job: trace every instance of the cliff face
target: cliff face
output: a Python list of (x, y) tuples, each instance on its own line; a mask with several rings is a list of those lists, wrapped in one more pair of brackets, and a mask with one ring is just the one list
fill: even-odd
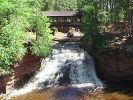
[(96, 65), (97, 71), (101, 78), (108, 80), (112, 80), (116, 81), (125, 79), (130, 80), (128, 79), (133, 79), (133, 57), (121, 56), (112, 55), (112, 56), (107, 55), (99, 56), (98, 57), (96, 54), (95, 59), (97, 63)]
[(28, 50), (28, 52), (24, 57), (22, 61), (23, 62), (19, 62), (13, 66), (14, 73), (8, 75), (0, 76), (0, 93), (8, 93), (8, 92), (11, 87), (12, 86), (17, 82), (20, 80), (21, 80), (36, 72), (39, 68), (40, 64), (40, 59), (37, 57), (33, 55), (32, 54), (30, 50)]

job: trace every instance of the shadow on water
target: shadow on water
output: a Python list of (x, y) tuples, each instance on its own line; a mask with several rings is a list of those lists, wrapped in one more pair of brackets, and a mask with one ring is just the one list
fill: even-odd
[(47, 92), (48, 94), (52, 94), (51, 95), (54, 99), (51, 100), (80, 100), (83, 95), (83, 94), (84, 93), (77, 88), (71, 87), (65, 86), (67, 87), (61, 87), (47, 88), (40, 90), (36, 91), (37, 94), (46, 93)]
[(83, 96), (83, 92), (78, 89), (79, 88), (70, 87), (66, 86), (66, 87), (61, 86), (63, 87), (57, 87), (47, 88), (39, 90), (35, 90), (29, 93), (22, 95), (12, 97), (10, 100), (81, 100), (82, 96)]
[(107, 88), (104, 90), (108, 93), (118, 92), (118, 93), (130, 96), (133, 96), (133, 80), (120, 80), (122, 81), (114, 82), (106, 82)]
[(80, 100), (80, 99), (82, 96), (83, 95), (81, 91), (76, 88), (68, 87), (64, 88), (63, 88), (59, 90), (58, 89), (54, 95), (54, 97), (58, 100)]

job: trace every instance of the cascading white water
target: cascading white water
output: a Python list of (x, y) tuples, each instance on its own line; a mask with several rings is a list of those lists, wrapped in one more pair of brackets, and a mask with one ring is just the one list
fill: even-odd
[(87, 89), (91, 87), (92, 88), (96, 86), (101, 87), (103, 87), (103, 85), (101, 81), (97, 78), (95, 70), (95, 65), (92, 57), (87, 54), (88, 53), (81, 49), (76, 45), (69, 44), (65, 44), (61, 45), (61, 44), (54, 49), (50, 56), (45, 59), (42, 60), (41, 67), (39, 71), (36, 74), (23, 88), (19, 90), (15, 90), (11, 93), (9, 97), (16, 95), (24, 94), (33, 90), (41, 89), (47, 87), (57, 86), (62, 85), (66, 85), (80, 88), (81, 89)]

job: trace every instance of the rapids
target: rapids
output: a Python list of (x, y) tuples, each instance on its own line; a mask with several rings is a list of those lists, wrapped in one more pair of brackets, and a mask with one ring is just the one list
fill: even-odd
[(43, 89), (47, 87), (66, 86), (75, 87), (82, 90), (83, 89), (95, 89), (96, 87), (99, 88), (103, 88), (103, 84), (102, 83), (99, 79), (96, 74), (95, 68), (95, 64), (93, 59), (89, 54), (88, 56), (87, 52), (82, 49), (81, 49), (76, 45), (71, 44), (67, 43), (69, 44), (60, 44), (57, 46), (55, 48), (51, 54), (46, 58), (42, 60), (40, 69), (29, 81), (23, 88), (18, 90), (16, 89), (9, 95), (9, 99), (12, 96), (16, 95), (20, 95), (25, 94), (34, 90)]

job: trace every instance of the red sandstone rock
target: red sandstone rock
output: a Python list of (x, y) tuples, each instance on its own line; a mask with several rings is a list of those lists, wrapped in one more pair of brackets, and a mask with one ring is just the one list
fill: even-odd
[(28, 50), (28, 52), (24, 57), (22, 61), (23, 62), (17, 62), (19, 63), (15, 64), (13, 68), (14, 72), (14, 73), (8, 75), (2, 76), (0, 78), (0, 93), (5, 93), (7, 89), (8, 89), (16, 82), (22, 79), (23, 76), (28, 75), (32, 73), (34, 73), (39, 69), (40, 63), (40, 59), (33, 55), (32, 55), (30, 50)]
[(123, 57), (112, 55), (113, 56), (102, 55), (104, 56), (99, 56), (95, 55), (95, 60), (96, 58), (97, 65), (96, 67), (100, 76), (105, 79), (110, 80), (114, 80), (129, 79), (133, 79), (133, 56), (132, 58), (126, 57), (128, 56), (123, 56)]

